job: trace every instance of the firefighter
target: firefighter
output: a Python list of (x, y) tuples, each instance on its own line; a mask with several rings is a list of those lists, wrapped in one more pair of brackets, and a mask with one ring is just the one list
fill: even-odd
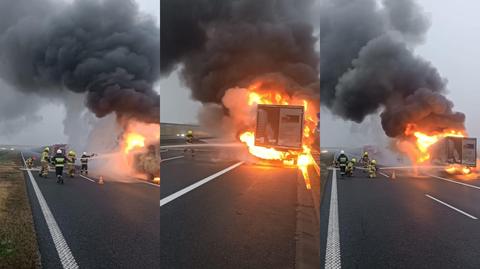
[(33, 162), (33, 157), (29, 157), (26, 161), (27, 167), (28, 169), (32, 169), (34, 161)]
[(64, 183), (63, 176), (63, 170), (66, 163), (67, 158), (63, 153), (61, 149), (57, 149), (56, 153), (52, 159), (52, 163), (55, 167), (56, 176), (57, 180), (57, 183), (62, 184)]
[(89, 158), (90, 158), (96, 155), (97, 154), (93, 154), (89, 155), (85, 152), (84, 151), (80, 159), (81, 163), (81, 167), (80, 174), (83, 174), (88, 175), (88, 164)]
[(369, 168), (368, 166), (369, 177), (372, 178), (376, 178), (376, 161), (374, 160), (373, 159), (370, 163)]
[[(194, 136), (193, 137), (193, 132), (190, 130), (189, 129), (186, 135), (186, 143), (189, 144), (193, 144)], [(193, 147), (185, 147), (184, 150), (184, 155), (189, 149), (191, 153), (192, 158), (193, 156), (194, 158), (195, 154)]]
[(365, 151), (362, 157), (362, 162), (365, 169), (367, 169), (370, 163), (369, 156), (367, 151)]
[(47, 146), (42, 153), (40, 161), (41, 163), (41, 168), (39, 174), (40, 177), (44, 177), (46, 178), (48, 177), (49, 167), (50, 158), (49, 155), (49, 149)]
[(353, 176), (354, 166), (354, 164), (353, 159), (351, 160), (347, 163), (346, 170), (346, 175), (350, 177)]
[(355, 171), (356, 162), (357, 164), (356, 158), (352, 158), (351, 161), (353, 165), (352, 167), (352, 171)]
[(67, 158), (67, 171), (69, 176), (73, 178), (75, 174), (75, 167), (76, 155), (75, 151), (72, 150), (68, 152)]
[(337, 162), (340, 168), (341, 176), (343, 176), (345, 175), (346, 167), (348, 162), (348, 158), (345, 154), (343, 150), (342, 151), (341, 149), (340, 154), (337, 158)]

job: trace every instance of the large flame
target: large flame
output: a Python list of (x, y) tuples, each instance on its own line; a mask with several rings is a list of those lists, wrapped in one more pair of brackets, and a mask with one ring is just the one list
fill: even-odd
[[(407, 148), (407, 153), (410, 157), (415, 165), (423, 164), (430, 160), (431, 156), (430, 149), (431, 151), (431, 146), (438, 142), (441, 139), (447, 137), (464, 137), (467, 135), (465, 131), (461, 130), (455, 130), (449, 129), (441, 132), (437, 132), (429, 133), (420, 131), (416, 125), (412, 124), (408, 124), (405, 132), (405, 136), (414, 138), (415, 148)], [(454, 175), (472, 175), (476, 170), (476, 168), (466, 166), (458, 164), (452, 164), (445, 167), (445, 172)]]
[(316, 124), (314, 120), (316, 116), (316, 111), (313, 110), (314, 106), (310, 101), (305, 98), (287, 95), (282, 89), (258, 90), (259, 85), (255, 84), (248, 87), (248, 100), (246, 106), (255, 107), (260, 104), (277, 105), (287, 105), (304, 106), (304, 112), (303, 147), (302, 151), (295, 151), (291, 150), (287, 151), (282, 151), (272, 148), (263, 147), (255, 145), (255, 134), (253, 130), (247, 130), (240, 135), (240, 140), (247, 145), (249, 152), (253, 155), (259, 158), (269, 160), (277, 160), (282, 161), (286, 165), (291, 165), (293, 158), (297, 160), (297, 166), (301, 171), (304, 177), (307, 188), (311, 189), (310, 179), (308, 173), (308, 166), (313, 164), (314, 160), (311, 154), (311, 145), (314, 139), (314, 132)]
[(124, 153), (127, 154), (131, 151), (137, 148), (143, 148), (145, 145), (145, 137), (137, 133), (133, 132), (129, 133), (127, 133), (125, 137), (125, 142)]
[(408, 124), (404, 134), (408, 137), (412, 137), (415, 139), (415, 143), (417, 152), (412, 153), (416, 156), (415, 163), (420, 164), (425, 162), (430, 159), (431, 156), (429, 151), (432, 145), (438, 142), (441, 138), (450, 137), (465, 137), (466, 135), (464, 131), (460, 130), (445, 130), (441, 132), (436, 132), (428, 134), (429, 133), (423, 132), (418, 130), (416, 125), (412, 124)]

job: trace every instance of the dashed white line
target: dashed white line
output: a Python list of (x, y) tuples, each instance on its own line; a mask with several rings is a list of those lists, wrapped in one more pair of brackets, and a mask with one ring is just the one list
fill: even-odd
[(332, 182), (330, 202), (330, 206), (328, 226), (327, 244), (326, 248), (325, 265), (325, 269), (334, 269), (341, 268), (340, 242), (339, 234), (338, 213), (337, 185), (336, 170), (333, 170), (332, 177)]
[(473, 185), (457, 181), (445, 178), (444, 178), (430, 174), (425, 174), (427, 175), (434, 178), (446, 181), (457, 184), (469, 187), (471, 188), (480, 189), (480, 187), (478, 186)]
[(96, 183), (96, 181), (83, 175), (79, 174), (79, 176), (90, 181), (94, 183)]
[(390, 176), (382, 172), (380, 172), (378, 173), (388, 178), (390, 177)]
[[(74, 269), (79, 268), (61, 231), (47, 204), (45, 199), (38, 186), (30, 170), (27, 170), (28, 175), (33, 188), (39, 203), (42, 212), (47, 224), (50, 233), (61, 262), (63, 268), (68, 269)], [(26, 163), (22, 152), (21, 154), (22, 158), (26, 167)]]
[(201, 180), (189, 186), (170, 195), (160, 200), (160, 206), (162, 206), (185, 194), (191, 191), (212, 180), (236, 168), (244, 163), (245, 162), (241, 161), (216, 173)]
[(182, 156), (177, 156), (164, 159), (161, 159), (160, 162), (161, 163), (165, 161), (174, 160), (175, 159), (184, 158), (183, 154)]
[(477, 220), (477, 217), (476, 217), (461, 210), (449, 204), (438, 199), (427, 194), (425, 194), (425, 196), (433, 200), (450, 208), (466, 216), (475, 220)]

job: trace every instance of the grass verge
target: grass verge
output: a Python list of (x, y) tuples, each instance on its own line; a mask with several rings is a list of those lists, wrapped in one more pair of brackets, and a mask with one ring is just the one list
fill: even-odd
[(19, 152), (0, 152), (0, 268), (15, 268), (19, 269), (26, 268), (41, 268), (40, 259), (31, 208), (29, 202), (23, 173), (18, 168), (21, 164)]

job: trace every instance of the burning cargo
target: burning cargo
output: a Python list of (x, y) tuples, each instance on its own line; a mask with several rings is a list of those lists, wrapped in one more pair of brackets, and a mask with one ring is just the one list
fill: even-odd
[(477, 151), (477, 138), (460, 137), (448, 136), (441, 139), (432, 146), (431, 153), (431, 163), (435, 165), (459, 165), (465, 167), (476, 167)]
[(156, 145), (152, 145), (148, 146), (148, 148), (146, 152), (137, 153), (134, 157), (134, 163), (135, 171), (147, 177), (146, 179), (150, 181), (159, 181), (160, 173), (160, 144)]

